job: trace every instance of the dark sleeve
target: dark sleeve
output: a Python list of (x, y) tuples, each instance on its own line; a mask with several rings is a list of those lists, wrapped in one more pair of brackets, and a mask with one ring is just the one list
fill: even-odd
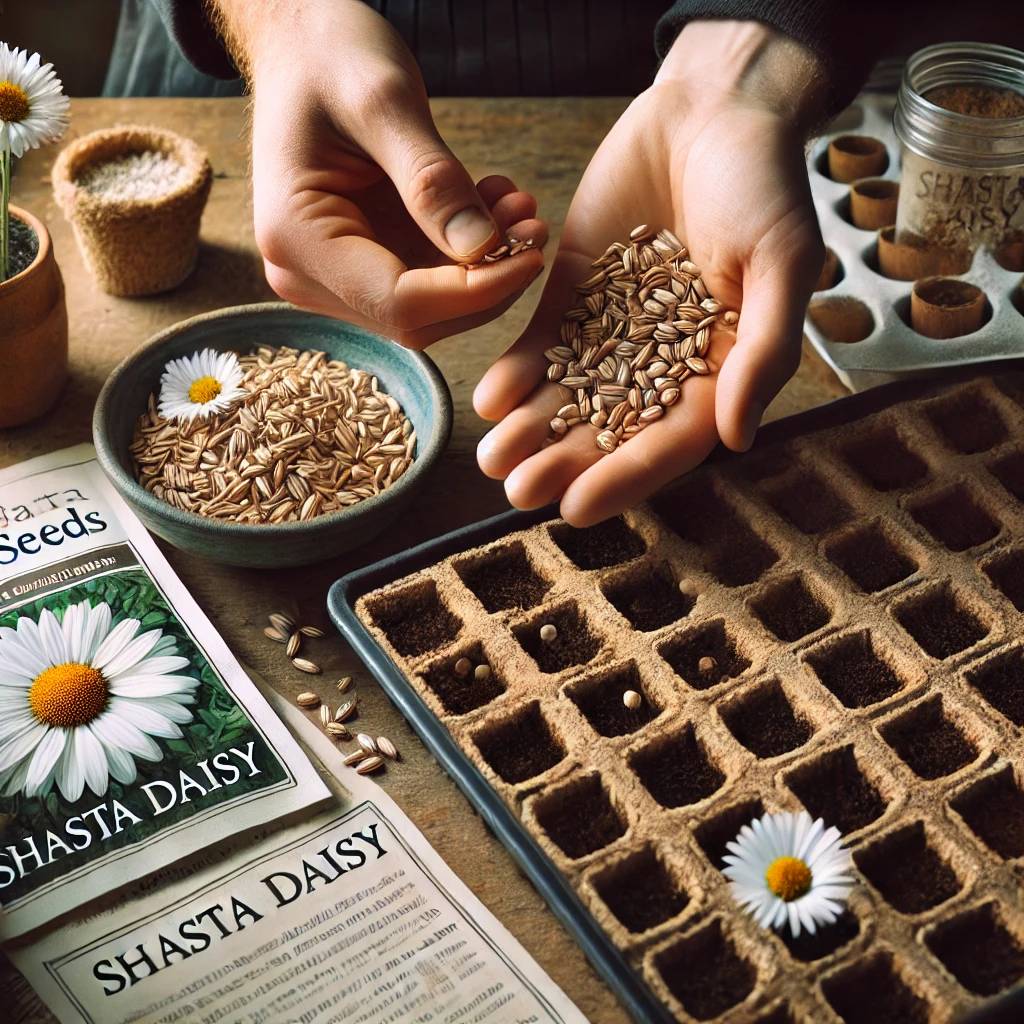
[(239, 72), (231, 60), (207, 17), (203, 0), (151, 0), (161, 17), (171, 37), (191, 64), (200, 71), (214, 78), (229, 80), (239, 78)]

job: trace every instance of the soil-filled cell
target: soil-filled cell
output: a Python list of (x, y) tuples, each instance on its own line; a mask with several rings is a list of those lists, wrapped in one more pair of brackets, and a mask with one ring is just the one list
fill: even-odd
[(836, 637), (806, 652), (806, 660), (823, 684), (847, 707), (854, 708), (867, 707), (886, 699), (902, 689), (905, 683), (888, 661), (877, 653), (869, 631), (863, 631)]
[(993, 585), (1009, 599), (1018, 611), (1024, 611), (1024, 549), (1017, 548), (1004, 551), (988, 560), (981, 567)]
[(882, 425), (841, 446), (842, 454), (860, 476), (874, 489), (884, 492), (909, 487), (923, 482), (928, 477), (928, 466), (906, 446), (894, 427)]
[(653, 849), (646, 848), (610, 869), (594, 880), (595, 889), (602, 900), (624, 927), (633, 933), (641, 933), (657, 926), (682, 912), (689, 903), (690, 897), (673, 879)]
[(910, 988), (894, 967), (891, 953), (880, 952), (858, 962), (823, 982), (823, 989), (827, 1000), (847, 1024), (880, 1024), (886, 1022), (905, 1024), (927, 1024), (931, 1018), (928, 1003)]
[(796, 1018), (787, 1006), (781, 1005), (756, 1018), (753, 1024), (796, 1024)]
[(967, 672), (967, 680), (995, 710), (1018, 726), (1024, 726), (1024, 650), (1017, 648), (996, 655), (976, 668)]
[(965, 487), (957, 486), (951, 490), (925, 501), (912, 505), (909, 510), (913, 518), (937, 540), (951, 551), (960, 552), (987, 542), (1000, 533), (1000, 526), (972, 497)]
[(931, 844), (922, 823), (918, 821), (902, 828), (859, 850), (854, 856), (857, 867), (891, 905), (899, 912), (909, 915), (921, 913), (951, 898), (961, 890), (961, 883), (954, 871)]
[(973, 762), (978, 754), (977, 748), (943, 712), (941, 698), (934, 697), (899, 715), (879, 728), (882, 737), (920, 778), (930, 780), (945, 777)]
[(687, 725), (682, 731), (672, 736), (661, 737), (634, 753), (630, 759), (630, 766), (645, 787), (659, 804), (669, 809), (696, 803), (710, 796), (720, 788), (725, 780), (725, 774), (709, 757), (703, 746), (697, 739), (691, 726)]
[(841, 538), (826, 546), (826, 556), (864, 592), (874, 593), (900, 582), (917, 571), (918, 565), (913, 559), (890, 540), (879, 525), (875, 523)]
[(921, 595), (916, 595), (896, 608), (894, 613), (898, 621), (925, 652), (935, 658), (944, 659), (969, 648), (984, 638), (989, 632), (988, 627), (970, 610), (961, 604), (948, 586), (931, 588)]
[(694, 828), (694, 836), (702, 850), (712, 864), (720, 870), (725, 867), (724, 856), (728, 853), (727, 844), (735, 839), (743, 827), (764, 814), (764, 809), (760, 799), (751, 799), (729, 806), (712, 817), (702, 821)]
[(782, 755), (798, 748), (808, 741), (814, 733), (814, 728), (805, 717), (796, 713), (778, 680), (771, 680), (743, 697), (720, 706), (720, 713), (730, 731), (737, 740), (759, 758), (768, 758)]
[(721, 922), (715, 919), (658, 954), (654, 963), (669, 989), (691, 1016), (698, 1020), (711, 1020), (744, 1000), (754, 987), (756, 980), (756, 969), (739, 954), (730, 938), (723, 933)]
[(805, 534), (819, 534), (835, 528), (849, 521), (853, 514), (849, 505), (841, 498), (815, 473), (809, 472), (790, 482), (776, 482), (763, 488), (770, 505), (780, 516)]
[(988, 468), (990, 473), (995, 476), (1007, 491), (1020, 501), (1024, 501), (1024, 451), (1014, 451), (989, 463)]
[(854, 940), (860, 934), (860, 921), (850, 910), (844, 910), (831, 924), (822, 925), (812, 934), (803, 929), (798, 937), (793, 937), (788, 928), (779, 934), (791, 955), (797, 960), (804, 962), (813, 962), (830, 955)]
[(927, 407), (926, 414), (938, 433), (949, 446), (965, 455), (989, 450), (1004, 441), (1008, 435), (1006, 426), (999, 412), (982, 396), (968, 392), (941, 399)]
[(671, 667), (678, 677), (695, 689), (701, 690), (709, 688), (727, 679), (736, 677), (750, 667), (750, 662), (738, 649), (723, 620), (718, 618), (691, 632), (671, 638), (658, 648), (659, 654)]
[(529, 609), (539, 604), (551, 586), (551, 582), (538, 573), (531, 563), (522, 543), (517, 542), (456, 564), (456, 570), (465, 584), (476, 596), (487, 611), (493, 613), (510, 609)]
[[(635, 663), (630, 663), (605, 671), (594, 677), (589, 677), (567, 687), (566, 693), (595, 730), (602, 736), (620, 736), (636, 731), (660, 714), (660, 708), (654, 704), (644, 687)], [(640, 694), (641, 702), (635, 709), (627, 707), (622, 698), (628, 690)]]
[(927, 938), (927, 945), (964, 988), (982, 996), (992, 996), (1016, 984), (1024, 975), (1024, 949), (1018, 939), (1007, 929), (995, 904), (987, 903), (939, 924)]
[(626, 523), (620, 516), (602, 522), (590, 527), (576, 528), (564, 523), (559, 523), (550, 527), (550, 535), (557, 545), (578, 568), (588, 570), (604, 568), (629, 561), (642, 555), (646, 549), (645, 543)]
[(822, 818), (827, 826), (834, 826), (845, 835), (863, 828), (879, 818), (886, 810), (886, 802), (875, 786), (863, 774), (850, 745), (824, 754), (790, 772), (785, 779), (786, 784), (814, 818)]
[[(424, 671), (423, 678), (427, 686), (436, 693), (448, 714), (461, 715), (484, 705), (502, 695), (507, 690), (497, 668), (489, 665), (479, 643), (468, 648), (460, 650)], [(491, 670), (485, 679), (478, 678), (473, 670), (463, 675), (454, 668), (464, 658), (469, 661), (474, 669), (479, 665), (488, 664)]]
[(609, 601), (630, 623), (634, 629), (641, 631), (653, 631), (685, 617), (694, 606), (695, 600), (683, 594), (667, 568), (643, 563), (603, 584), (602, 590)]
[(784, 642), (794, 642), (826, 625), (831, 620), (831, 611), (810, 588), (802, 576), (796, 575), (775, 583), (750, 602), (753, 612), (774, 635)]
[[(567, 604), (548, 610), (527, 623), (514, 626), (513, 632), (520, 645), (534, 660), (543, 673), (557, 673), (569, 667), (588, 664), (601, 649), (601, 640), (591, 632), (586, 620), (575, 604)], [(545, 639), (542, 635), (543, 626), (552, 625), (557, 632), (553, 639)]]
[(604, 848), (625, 834), (626, 827), (612, 803), (602, 783), (600, 776), (595, 774), (576, 779), (548, 793), (536, 803), (534, 809), (538, 823), (551, 840), (570, 858), (577, 859)]
[(778, 561), (778, 555), (729, 504), (705, 485), (694, 487), (679, 487), (653, 500), (654, 509), (670, 528), (685, 540), (692, 542), (701, 548), (706, 568), (725, 586), (734, 587), (756, 582), (771, 565)]
[(462, 620), (450, 611), (439, 595), (434, 581), (428, 579), (398, 592), (392, 592), (377, 599), (370, 610), (374, 620), (384, 632), (391, 644), (400, 655), (415, 657), (445, 647), (456, 639), (462, 627)]
[(564, 748), (551, 731), (538, 705), (535, 701), (521, 709), (513, 716), (484, 726), (473, 739), (482, 757), (503, 781), (510, 784), (518, 784), (538, 775), (559, 763), (565, 755)]
[(988, 847), (1001, 856), (1008, 859), (1024, 856), (1024, 795), (1014, 779), (1012, 767), (1008, 766), (1002, 770), (978, 781), (951, 801), (951, 806), (964, 820), (968, 826)]

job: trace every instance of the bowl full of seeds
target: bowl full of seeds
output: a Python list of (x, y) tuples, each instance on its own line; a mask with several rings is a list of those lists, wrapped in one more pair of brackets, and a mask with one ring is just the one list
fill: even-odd
[(284, 302), (226, 308), (186, 320), (161, 332), (117, 366), (100, 393), (92, 430), (100, 464), (115, 488), (150, 530), (175, 546), (219, 563), (262, 568), (300, 565), (324, 560), (360, 545), (392, 523), (420, 491), (447, 445), (452, 426), (452, 396), (432, 360), (352, 324), (295, 309)]

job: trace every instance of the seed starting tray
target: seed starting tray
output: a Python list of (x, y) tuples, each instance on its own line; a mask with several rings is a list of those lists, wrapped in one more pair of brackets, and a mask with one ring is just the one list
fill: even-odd
[[(960, 370), (926, 382), (900, 382), (767, 426), (746, 456), (721, 452), (647, 505), (591, 529), (574, 530), (549, 509), (498, 516), (348, 575), (330, 590), (332, 618), (637, 1020), (754, 1024), (938, 1022), (1024, 1020), (1024, 990), (999, 996), (1024, 975), (1024, 637), (1024, 368), (1019, 360), (972, 377)], [(733, 902), (721, 870), (725, 844), (756, 814), (804, 808), (840, 829), (853, 852), (857, 884), (838, 923), (797, 940), (761, 929)], [(460, 676), (453, 666), (462, 656), (493, 669), (488, 679)], [(635, 712), (621, 702), (626, 688), (644, 696)], [(559, 639), (545, 645), (538, 630), (555, 623)], [(698, 584), (694, 600), (677, 587), (684, 576)]]
[[(1002, 269), (989, 251), (978, 250), (968, 271), (959, 277), (981, 288), (988, 298), (987, 320), (979, 330), (957, 338), (936, 340), (917, 333), (910, 327), (910, 294), (914, 282), (893, 280), (880, 273), (877, 254), (877, 232), (858, 229), (850, 222), (849, 187), (828, 177), (827, 151), (830, 140), (842, 134), (874, 136), (886, 146), (890, 165), (880, 177), (893, 180), (900, 179), (900, 144), (892, 125), (895, 98), (891, 95), (863, 93), (809, 149), (808, 168), (812, 194), (825, 243), (839, 256), (841, 279), (830, 289), (814, 294), (804, 329), (812, 344), (848, 388), (855, 391), (939, 367), (1007, 359), (1024, 353), (1024, 294), (1021, 290), (1021, 274)], [(833, 316), (864, 323), (863, 339), (852, 343), (832, 341), (821, 328), (828, 305), (834, 305)]]

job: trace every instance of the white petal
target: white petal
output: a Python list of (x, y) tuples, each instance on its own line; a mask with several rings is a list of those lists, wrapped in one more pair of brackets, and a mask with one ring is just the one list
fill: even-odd
[(154, 761), (162, 759), (162, 755), (158, 746), (139, 726), (131, 713), (123, 714), (123, 707), (126, 702), (121, 699), (116, 698), (110, 701), (110, 707), (90, 725), (94, 732), (105, 744), (120, 747), (133, 754), (146, 760)]
[(55, 776), (57, 785), (65, 799), (70, 802), (74, 802), (80, 798), (84, 789), (85, 776), (83, 767), (77, 753), (77, 734), (80, 730), (74, 730), (71, 734), (67, 745), (56, 768)]
[(109, 783), (109, 775), (106, 756), (102, 744), (88, 728), (76, 729), (76, 755), (83, 770), (86, 783), (97, 797), (103, 796), (107, 791)]
[(111, 657), (103, 667), (103, 671), (106, 678), (111, 681), (120, 675), (136, 668), (146, 657), (158, 641), (161, 634), (161, 630), (152, 630), (135, 637), (115, 656)]
[(50, 728), (42, 738), (34, 751), (26, 782), (26, 792), (30, 797), (39, 794), (52, 772), (67, 742), (68, 733), (64, 729)]
[(167, 738), (178, 738), (182, 736), (180, 728), (168, 718), (147, 706), (146, 701), (118, 698), (111, 701), (110, 713), (115, 714), (147, 734)]
[[(129, 784), (135, 780), (137, 773), (134, 759), (127, 751), (116, 745), (104, 743), (101, 736), (97, 736), (103, 747), (107, 759), (109, 774), (121, 784)], [(93, 723), (93, 731), (96, 736), (95, 723)]]
[(0, 746), (0, 770), (8, 768), (31, 756), (48, 731), (48, 727), (38, 723), (33, 729)]
[(106, 668), (107, 664), (119, 655), (131, 642), (140, 627), (139, 620), (129, 618), (118, 623), (107, 635), (97, 650), (92, 660), (92, 665), (102, 671)]

